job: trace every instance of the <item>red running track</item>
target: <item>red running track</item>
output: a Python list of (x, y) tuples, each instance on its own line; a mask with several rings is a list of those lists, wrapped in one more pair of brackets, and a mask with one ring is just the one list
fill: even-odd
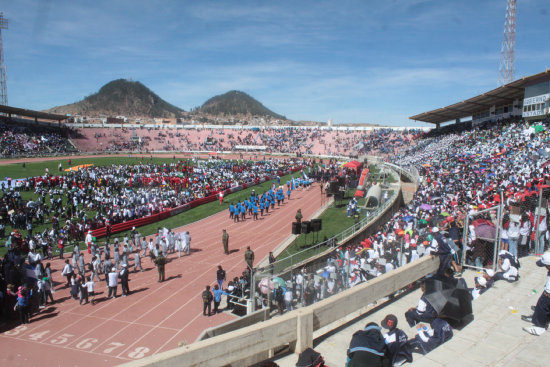
[[(31, 318), (30, 324), (24, 325), (10, 324), (0, 325), (0, 365), (12, 367), (21, 366), (80, 366), (115, 365), (175, 348), (181, 342), (192, 343), (204, 329), (230, 321), (236, 317), (226, 311), (210, 317), (203, 317), (201, 294), (206, 284), (215, 284), (217, 266), (221, 264), (226, 271), (228, 280), (240, 275), (245, 268), (244, 252), (249, 244), (253, 250), (257, 263), (289, 236), (296, 211), (301, 208), (305, 219), (309, 219), (323, 205), (318, 184), (313, 186), (309, 191), (294, 190), (291, 199), (257, 221), (247, 217), (246, 221), (235, 223), (230, 218), (227, 210), (195, 223), (176, 229), (176, 231), (188, 230), (192, 238), (190, 255), (178, 258), (176, 253), (169, 255), (170, 262), (166, 266), (166, 282), (157, 283), (157, 272), (148, 258), (142, 259), (142, 265), (146, 271), (130, 274), (130, 296), (106, 300), (107, 291), (105, 281), (96, 282), (96, 305), (81, 305), (70, 297), (68, 288), (63, 288), (64, 278), (60, 275), (63, 264), (59, 259), (51, 261), (54, 281), (58, 282), (54, 296), (56, 303), (42, 310)], [(221, 238), (224, 227), (229, 235), (229, 255), (224, 255)], [(90, 258), (86, 252), (86, 262)]]

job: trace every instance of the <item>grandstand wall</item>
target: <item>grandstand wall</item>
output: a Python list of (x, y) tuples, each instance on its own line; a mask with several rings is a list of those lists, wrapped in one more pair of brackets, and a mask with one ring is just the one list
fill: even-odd
[(488, 110), (481, 110), (477, 112), (472, 115), (472, 122), (474, 126), (482, 123), (503, 120), (515, 117), (521, 117), (522, 113), (522, 100), (517, 99), (510, 103), (495, 105), (491, 106)]
[(550, 80), (532, 85), (525, 88), (525, 94), (523, 102), (523, 108), (522, 117), (529, 120), (543, 119), (550, 115)]

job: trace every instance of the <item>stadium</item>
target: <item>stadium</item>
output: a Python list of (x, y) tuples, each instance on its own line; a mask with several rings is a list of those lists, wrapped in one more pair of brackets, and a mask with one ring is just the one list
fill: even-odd
[[(461, 364), (492, 366), (546, 365), (545, 351), (550, 345), (546, 329), (550, 320), (550, 286), (545, 275), (550, 266), (548, 219), (550, 194), (550, 69), (516, 79), (510, 74), (499, 86), (457, 102), (446, 95), (445, 106), (409, 116), (409, 126), (395, 127), (378, 124), (339, 124), (292, 120), (272, 112), (244, 92), (234, 91), (213, 98), (194, 110), (185, 111), (166, 102), (141, 83), (125, 79), (114, 80), (78, 103), (41, 110), (8, 105), (3, 52), (0, 114), (0, 242), (0, 352), (3, 365), (246, 366), (340, 366), (381, 365), (450, 366)], [(515, 20), (515, 1), (509, 0), (507, 9), (503, 53), (505, 67), (511, 31), (506, 25)], [(0, 12), (0, 30), (8, 27)], [(395, 334), (397, 323), (406, 340)]]

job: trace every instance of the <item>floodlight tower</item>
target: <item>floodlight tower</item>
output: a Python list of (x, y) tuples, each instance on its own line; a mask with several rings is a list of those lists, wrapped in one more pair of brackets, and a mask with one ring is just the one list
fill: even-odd
[(504, 32), (501, 50), (498, 84), (501, 86), (511, 82), (514, 80), (515, 64), (515, 45), (516, 11), (516, 0), (507, 0), (506, 15), (505, 17)]
[(3, 13), (0, 11), (0, 105), (8, 105), (7, 96), (6, 73), (6, 69), (4, 61), (2, 38), (1, 29), (8, 29), (8, 20), (3, 17)]

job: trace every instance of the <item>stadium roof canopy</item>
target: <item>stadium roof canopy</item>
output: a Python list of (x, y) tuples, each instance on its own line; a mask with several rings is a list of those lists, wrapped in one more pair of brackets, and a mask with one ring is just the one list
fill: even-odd
[(53, 114), (44, 112), (25, 109), (2, 105), (0, 105), (0, 113), (11, 115), (15, 115), (35, 118), (36, 119), (44, 119), (48, 120), (61, 121), (69, 118), (65, 115)]
[(437, 124), (449, 121), (471, 116), (475, 113), (481, 111), (488, 110), (493, 106), (512, 104), (515, 99), (523, 100), (525, 87), (550, 79), (550, 69), (548, 69), (541, 73), (519, 79), (500, 87), (466, 100), (444, 107), (409, 117), (410, 120), (420, 121)]

